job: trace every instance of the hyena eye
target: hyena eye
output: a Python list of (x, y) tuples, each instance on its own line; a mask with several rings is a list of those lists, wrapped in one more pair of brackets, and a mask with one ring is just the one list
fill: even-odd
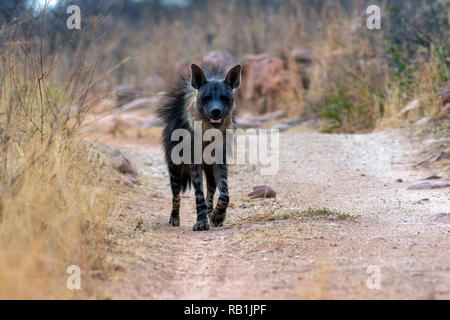
[(226, 104), (229, 104), (231, 100), (230, 99), (228, 96), (224, 96), (224, 95), (219, 98)]
[(202, 103), (205, 104), (209, 102), (210, 100), (211, 102), (212, 97), (210, 96), (204, 96), (202, 99)]

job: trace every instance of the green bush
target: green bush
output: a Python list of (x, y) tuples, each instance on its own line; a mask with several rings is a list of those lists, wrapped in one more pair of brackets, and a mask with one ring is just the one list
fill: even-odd
[(326, 121), (326, 126), (321, 130), (326, 133), (339, 132), (348, 132), (364, 130), (372, 128), (374, 124), (374, 118), (369, 106), (357, 102), (355, 97), (351, 95), (348, 88), (342, 85), (341, 85), (330, 95), (328, 103), (319, 106), (318, 109), (320, 117)]

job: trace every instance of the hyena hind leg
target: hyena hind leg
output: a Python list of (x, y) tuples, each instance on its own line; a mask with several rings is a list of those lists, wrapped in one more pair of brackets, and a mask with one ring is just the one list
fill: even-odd
[(179, 226), (180, 224), (179, 207), (180, 209), (180, 179), (177, 177), (171, 174), (170, 180), (172, 193), (173, 196), (172, 201), (172, 208), (171, 215), (168, 223), (174, 226)]

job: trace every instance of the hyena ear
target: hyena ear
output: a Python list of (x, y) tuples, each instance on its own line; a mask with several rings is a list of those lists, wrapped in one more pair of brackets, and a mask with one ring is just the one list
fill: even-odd
[(233, 88), (231, 89), (236, 89), (239, 87), (241, 79), (241, 72), (242, 68), (241, 65), (237, 65), (235, 66), (229, 70), (225, 78), (225, 82), (231, 86)]
[(191, 84), (193, 88), (198, 89), (205, 83), (207, 82), (206, 77), (203, 71), (198, 65), (194, 64), (192, 64), (191, 67), (192, 72), (191, 79)]

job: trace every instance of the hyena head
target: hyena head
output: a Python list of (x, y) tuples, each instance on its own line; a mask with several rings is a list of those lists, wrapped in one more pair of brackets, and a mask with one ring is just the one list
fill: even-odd
[(241, 66), (237, 65), (229, 70), (224, 79), (212, 77), (208, 79), (207, 78), (203, 70), (195, 64), (191, 64), (192, 71), (191, 80), (192, 87), (197, 90), (197, 102), (196, 107), (203, 118), (211, 124), (215, 128), (221, 128), (227, 118), (231, 116), (232, 111), (234, 104), (234, 90), (238, 88), (240, 84), (241, 72)]

